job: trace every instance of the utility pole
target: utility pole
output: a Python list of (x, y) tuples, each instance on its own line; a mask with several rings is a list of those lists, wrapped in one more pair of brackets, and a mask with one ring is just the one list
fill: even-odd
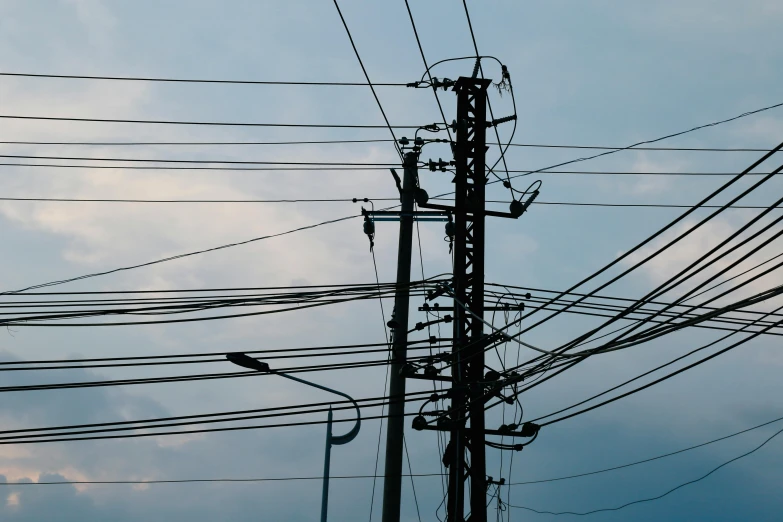
[[(453, 207), (429, 203), (419, 203), (420, 207), (446, 212), (454, 216), (453, 227), (446, 228), (453, 231), (454, 259), (452, 284), (428, 293), (428, 301), (448, 293), (453, 296), (455, 306), (437, 308), (441, 310), (453, 310), (453, 351), (444, 358), (450, 364), (441, 369), (431, 367), (420, 374), (415, 368), (407, 374), (407, 378), (436, 380), (451, 382), (451, 388), (446, 395), (436, 396), (434, 400), (451, 399), (450, 409), (433, 412), (435, 419), (420, 415), (413, 419), (413, 428), (417, 430), (433, 430), (450, 432), (450, 440), (444, 452), (443, 463), (449, 470), (449, 484), (446, 507), (448, 522), (465, 522), (466, 506), (471, 512), (467, 522), (487, 522), (486, 494), (489, 484), (503, 484), (503, 477), (496, 481), (486, 475), (486, 435), (518, 437), (529, 437), (535, 434), (537, 426), (527, 423), (519, 432), (516, 425), (490, 429), (485, 428), (485, 407), (489, 391), (496, 395), (500, 375), (493, 371), (485, 373), (485, 348), (499, 339), (497, 335), (484, 335), (484, 301), (485, 217), (490, 216), (517, 219), (523, 214), (534, 196), (524, 203), (515, 200), (510, 203), (510, 213), (486, 210), (486, 128), (515, 119), (516, 116), (486, 121), (487, 90), (492, 80), (469, 77), (461, 77), (452, 86), (457, 95), (457, 117), (453, 126), (457, 136), (453, 146), (455, 174), (455, 203)], [(436, 163), (430, 160), (430, 170), (446, 171), (447, 163), (440, 160)], [(492, 446), (519, 451), (523, 445), (503, 445), (492, 442)], [(446, 368), (450, 369), (451, 376), (440, 375)], [(431, 310), (428, 304), (419, 310)]]
[[(448, 522), (466, 522), (465, 513), (469, 507), (469, 522), (487, 522), (486, 491), (491, 484), (503, 485), (505, 480), (502, 476), (496, 481), (486, 475), (486, 443), (497, 449), (520, 451), (525, 444), (508, 444), (486, 441), (486, 435), (505, 437), (535, 437), (539, 427), (532, 423), (503, 425), (496, 429), (485, 429), (485, 406), (490, 398), (499, 396), (507, 400), (500, 392), (508, 384), (497, 371), (491, 370), (485, 375), (485, 349), (503, 339), (501, 334), (484, 335), (484, 298), (485, 220), (487, 216), (518, 219), (526, 210), (539, 191), (534, 191), (526, 202), (513, 199), (507, 213), (486, 209), (486, 129), (514, 119), (515, 115), (487, 122), (487, 90), (492, 80), (476, 78), (477, 66), (472, 77), (462, 77), (441, 86), (452, 87), (457, 96), (457, 118), (452, 125), (457, 139), (451, 143), (455, 161), (429, 161), (429, 170), (447, 172), (449, 164), (455, 166), (455, 206), (429, 203), (427, 193), (418, 186), (418, 155), (425, 140), (417, 136), (411, 151), (405, 154), (403, 184), (392, 169), (402, 199), (400, 212), (363, 210), (365, 229), (372, 243), (374, 231), (373, 221), (400, 221), (397, 282), (394, 313), (389, 325), (392, 330), (392, 351), (383, 508), (383, 522), (399, 522), (400, 514), (406, 379), (436, 380), (451, 383), (451, 389), (445, 394), (434, 393), (429, 400), (434, 403), (450, 398), (450, 408), (417, 415), (413, 420), (412, 429), (449, 432), (450, 438), (443, 456), (443, 463), (449, 470), (449, 484), (446, 507)], [(440, 310), (453, 310), (455, 316), (446, 315), (434, 322), (453, 322), (453, 352), (433, 355), (426, 362), (406, 363), (412, 236), (414, 219), (425, 221), (448, 221), (445, 234), (453, 239), (454, 255), (452, 284), (442, 283), (426, 294), (428, 302), (446, 294), (453, 296), (454, 307), (433, 306)], [(414, 212), (414, 200), (422, 209), (433, 209)], [(403, 137), (400, 141), (403, 147), (411, 142)], [(427, 303), (418, 310), (431, 311)], [(446, 364), (440, 370), (435, 364)], [(417, 329), (425, 324), (417, 322)], [(447, 369), (451, 375), (441, 374)]]
[[(452, 418), (447, 458), (450, 462), (449, 471), (449, 486), (446, 509), (448, 522), (460, 522), (464, 521), (465, 487), (469, 479), (471, 522), (486, 522), (486, 473), (484, 419), (484, 403), (480, 399), (483, 394), (484, 360), (483, 332), (484, 296), (485, 193), (486, 179), (485, 171), (486, 135), (486, 96), (490, 80), (462, 77), (456, 82), (457, 98), (457, 131), (454, 155), (456, 164), (454, 221), (455, 225), (453, 281), (454, 303), (452, 390)], [(464, 419), (469, 416), (469, 427)]]
[(413, 234), (415, 192), (417, 184), (417, 170), (418, 154), (408, 151), (404, 157), (404, 174), (400, 192), (401, 210), (399, 216), (400, 225), (399, 232), (397, 273), (394, 311), (390, 323), (392, 327), (392, 362), (390, 370), (389, 401), (384, 476), (382, 522), (399, 522), (400, 518), (405, 412), (405, 378), (403, 371), (407, 358), (407, 341), (409, 306), (409, 291)]

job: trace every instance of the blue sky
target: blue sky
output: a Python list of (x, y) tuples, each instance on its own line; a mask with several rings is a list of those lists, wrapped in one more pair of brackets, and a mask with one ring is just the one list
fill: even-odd
[[(514, 142), (625, 146), (783, 101), (779, 32), (783, 9), (778, 1), (532, 2), (468, 1), (480, 53), (500, 57), (512, 74), (520, 119)], [(0, 2), (0, 72), (266, 80), (363, 81), (363, 76), (332, 2), (256, 2), (45, 0)], [(358, 212), (352, 203), (264, 205), (118, 205), (91, 203), (0, 202), (0, 289), (8, 290), (247, 239)], [(764, 338), (633, 397), (543, 430), (537, 441), (515, 457), (509, 481), (535, 480), (620, 464), (695, 444), (781, 416), (780, 353)], [(292, 87), (108, 82), (1, 77), (0, 114), (133, 119), (379, 124), (383, 121), (369, 89), (362, 87)], [(9, 481), (178, 479), (182, 478), (314, 476), (321, 474), (323, 426), (196, 436), (0, 447), (0, 474)], [(383, 341), (378, 306), (347, 305), (337, 308), (202, 324), (82, 329), (17, 328), (0, 332), (0, 349), (4, 360), (212, 352)], [(319, 510), (320, 483), (312, 482), (123, 486), (1, 486), (0, 512), (6, 520), (314, 520)], [(559, 290), (571, 286), (677, 216), (678, 210), (538, 206), (518, 221), (489, 221), (486, 281)], [(393, 197), (396, 191), (388, 172), (207, 172), (0, 168), (0, 192), (7, 197), (146, 198), (308, 198)], [(68, 285), (70, 291), (372, 282), (373, 266), (358, 219), (302, 233)], [(232, 381), (4, 394), (0, 407), (1, 425), (15, 428), (252, 408), (321, 400), (308, 388), (269, 379), (236, 379)], [(774, 432), (774, 426), (654, 463), (593, 477), (511, 488), (510, 503), (545, 510), (590, 510), (658, 494), (746, 451)], [(590, 517), (596, 520), (776, 520), (783, 505), (777, 492), (783, 450), (776, 439), (757, 453), (663, 500)], [(1, 140), (62, 141), (304, 140), (388, 138), (387, 130), (205, 128), (3, 120)], [(635, 349), (597, 358), (531, 392), (522, 401), (531, 418), (551, 412), (715, 338), (714, 332), (682, 332)], [(0, 145), (1, 154), (116, 156), (283, 161), (394, 162), (396, 154), (389, 143), (308, 146), (83, 148)], [(424, 71), (403, 1), (365, 2), (343, 0), (340, 4), (372, 81), (410, 82)], [(694, 204), (724, 181), (709, 177), (590, 176), (542, 174), (541, 201)], [(579, 164), (573, 170), (651, 172), (737, 172), (760, 154), (630, 151)], [(410, 2), (428, 61), (474, 54), (460, 1)], [(606, 290), (608, 295), (638, 297), (754, 215), (751, 211), (730, 211), (682, 247)], [(783, 139), (783, 112), (778, 109), (662, 143), (680, 147), (772, 147)], [(420, 125), (440, 119), (431, 91), (379, 87), (379, 97), (393, 125)], [(354, 443), (333, 449), (332, 474), (373, 474), (379, 423), (369, 420)], [(372, 481), (332, 481), (330, 512), (332, 520), (366, 520), (370, 514)], [(361, 397), (382, 394), (383, 371), (311, 373), (311, 379)], [(3, 375), (4, 385), (140, 376), (140, 370), (82, 371)], [(423, 266), (427, 277), (448, 271), (449, 258), (440, 223), (421, 226)], [(508, 152), (510, 169), (536, 169), (580, 156), (579, 150), (518, 148)], [(408, 432), (413, 473), (438, 473), (440, 458), (433, 433)], [(527, 342), (555, 348), (595, 323), (570, 317), (529, 333)], [(378, 224), (376, 247), (380, 279), (391, 282), (395, 273), (397, 230), (393, 224)], [(422, 519), (431, 520), (443, 495), (438, 477), (414, 481)], [(431, 194), (448, 191), (450, 177), (423, 171), (422, 183)], [(441, 65), (432, 74), (452, 78), (470, 74), (470, 61)], [(783, 185), (776, 180), (746, 202), (759, 205), (775, 201)], [(404, 482), (403, 520), (417, 520), (409, 481)], [(511, 114), (510, 99), (491, 92), (496, 116)], [(510, 520), (548, 520), (556, 517), (512, 510)], [(446, 146), (432, 145), (422, 159), (448, 157)], [(456, 105), (452, 93), (440, 94), (449, 121)], [(499, 455), (489, 451), (490, 473), (498, 477)], [(379, 518), (381, 482), (376, 487), (374, 518)], [(494, 199), (508, 199), (496, 184), (488, 193)], [(486, 74), (496, 79), (500, 71), (488, 62)], [(781, 250), (774, 242), (758, 260)], [(781, 283), (773, 273), (765, 286)], [(142, 376), (172, 374), (150, 370)]]

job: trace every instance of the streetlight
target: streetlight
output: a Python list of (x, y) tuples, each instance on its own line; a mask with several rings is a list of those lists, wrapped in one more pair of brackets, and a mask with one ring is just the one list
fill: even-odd
[(353, 440), (359, 432), (361, 424), (361, 416), (359, 406), (353, 398), (346, 394), (336, 390), (314, 383), (280, 372), (271, 369), (268, 363), (255, 359), (243, 353), (229, 353), (225, 355), (229, 361), (237, 365), (263, 373), (271, 373), (313, 387), (339, 395), (346, 398), (352, 402), (356, 410), (357, 416), (355, 425), (348, 433), (338, 436), (332, 436), (332, 412), (331, 405), (328, 412), (323, 485), (322, 491), (321, 522), (326, 522), (327, 518), (331, 447), (333, 445), (343, 445)]

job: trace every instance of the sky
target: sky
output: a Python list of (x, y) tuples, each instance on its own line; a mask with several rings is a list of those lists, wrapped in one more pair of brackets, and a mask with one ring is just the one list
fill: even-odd
[[(607, 2), (472, 0), (468, 4), (479, 50), (506, 63), (513, 81), (518, 118), (514, 143), (623, 147), (783, 102), (779, 31), (783, 7), (776, 1)], [(364, 82), (364, 77), (333, 2), (22, 0), (1, 0), (0, 5), (0, 72), (245, 80)], [(0, 446), (0, 516), (10, 521), (314, 520), (320, 508), (320, 481), (127, 485), (23, 485), (40, 482), (321, 476), (324, 425), (168, 437)], [(781, 417), (782, 361), (775, 339), (760, 338), (669, 381), (600, 409), (542, 429), (536, 441), (513, 458), (488, 449), (488, 473), (515, 483), (586, 472), (671, 452)], [(266, 204), (128, 204), (0, 201), (0, 292), (246, 240), (359, 213), (351, 202)], [(0, 114), (114, 119), (383, 125), (383, 119), (369, 88), (165, 83), (28, 78), (0, 76)], [(79, 328), (14, 327), (0, 330), (1, 361), (217, 352), (384, 342), (384, 321), (375, 302), (264, 316), (186, 324)], [(387, 171), (186, 171), (61, 169), (0, 166), (0, 196), (25, 198), (234, 199), (395, 198), (394, 180)], [(358, 218), (294, 234), (64, 285), (63, 292), (373, 283), (374, 264)], [(520, 220), (487, 220), (487, 282), (564, 291), (679, 216), (683, 209), (535, 205)], [(318, 391), (270, 376), (220, 381), (5, 393), (0, 402), (0, 427), (11, 429), (249, 409), (326, 400)], [(782, 427), (775, 425), (655, 462), (594, 476), (503, 489), (504, 502), (543, 511), (590, 511), (658, 495), (752, 449)], [(783, 444), (775, 438), (756, 453), (660, 500), (588, 516), (595, 520), (778, 520), (783, 503), (778, 492)], [(217, 127), (3, 120), (0, 141), (268, 141), (390, 138), (388, 129), (332, 129)], [(0, 144), (1, 155), (390, 163), (399, 162), (391, 143), (292, 146), (88, 147)], [(683, 331), (626, 351), (596, 357), (522, 396), (526, 419), (545, 415), (717, 338), (719, 331)], [(515, 179), (518, 191), (541, 179), (540, 201), (692, 205), (728, 179), (705, 176), (539, 174)], [(340, 6), (371, 81), (408, 83), (425, 72), (404, 2), (341, 0)], [(557, 170), (632, 172), (739, 172), (761, 156), (759, 152), (626, 151)], [(755, 210), (730, 210), (675, 248), (603, 291), (608, 295), (635, 298), (645, 294), (755, 216)], [(461, 1), (410, 2), (427, 62), (475, 54)], [(771, 148), (783, 140), (783, 109), (775, 109), (661, 142), (670, 147)], [(330, 483), (330, 520), (380, 520), (382, 479), (336, 479)], [(401, 87), (376, 88), (392, 125), (426, 125), (441, 119), (431, 91)], [(188, 374), (189, 368), (4, 372), (3, 386)], [(331, 475), (374, 475), (380, 423), (368, 419), (355, 441), (333, 449)], [(442, 519), (442, 481), (436, 476), (403, 481), (403, 521)], [(448, 273), (450, 258), (441, 223), (422, 223), (412, 277)], [(383, 368), (309, 373), (308, 378), (360, 398), (383, 395)], [(406, 428), (407, 474), (441, 473), (436, 435)], [(534, 170), (583, 156), (590, 151), (512, 147), (506, 155), (510, 170)], [(525, 334), (525, 342), (554, 349), (597, 322), (570, 315)], [(396, 274), (397, 225), (378, 222), (374, 247), (380, 281), (392, 282)], [(701, 210), (671, 232), (628, 258), (584, 290), (608, 280), (707, 214)], [(451, 175), (421, 171), (421, 184), (431, 195), (449, 191)], [(783, 184), (775, 179), (742, 202), (767, 206), (779, 197)], [(471, 60), (438, 65), (432, 75), (454, 79), (472, 72)], [(572, 518), (511, 509), (502, 520), (545, 520)], [(510, 97), (489, 89), (496, 117), (513, 114)], [(438, 93), (449, 122), (454, 117), (456, 101), (451, 91)], [(425, 147), (422, 160), (450, 157), (447, 145)], [(781, 251), (776, 241), (730, 274)], [(495, 183), (487, 197), (508, 202), (508, 192)], [(781, 282), (774, 273), (753, 287), (756, 292)], [(501, 71), (487, 60), (484, 73), (497, 81)], [(502, 423), (502, 412), (490, 412), (487, 425)], [(505, 124), (498, 129), (506, 141), (512, 126)], [(732, 195), (751, 185), (743, 179)]]

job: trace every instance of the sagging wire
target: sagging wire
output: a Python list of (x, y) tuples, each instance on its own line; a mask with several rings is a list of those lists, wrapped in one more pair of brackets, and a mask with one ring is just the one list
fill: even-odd
[[(381, 405), (381, 418), (379, 424), (379, 430), (374, 471), (369, 520), (371, 522), (374, 504), (374, 495), (376, 486), (379, 457), (383, 426), (383, 417), (386, 404), (384, 400)], [(366, 226), (369, 222), (372, 226), (372, 237), (368, 234), (370, 238), (370, 252), (371, 252), (376, 282), (380, 286), (377, 264), (373, 247), (374, 229), (374, 224), (365, 214), (365, 233), (367, 233)], [(387, 323), (385, 317), (385, 313), (382, 299), (379, 299), (382, 318), (382, 322), (385, 340), (389, 350), (387, 359), (390, 363), (392, 354), (391, 349), (391, 345), (386, 327)], [(386, 370), (383, 390), (385, 395), (388, 384), (389, 377), (392, 365), (388, 364)], [(374, 211), (373, 202), (364, 197), (364, 200), (370, 202)]]

